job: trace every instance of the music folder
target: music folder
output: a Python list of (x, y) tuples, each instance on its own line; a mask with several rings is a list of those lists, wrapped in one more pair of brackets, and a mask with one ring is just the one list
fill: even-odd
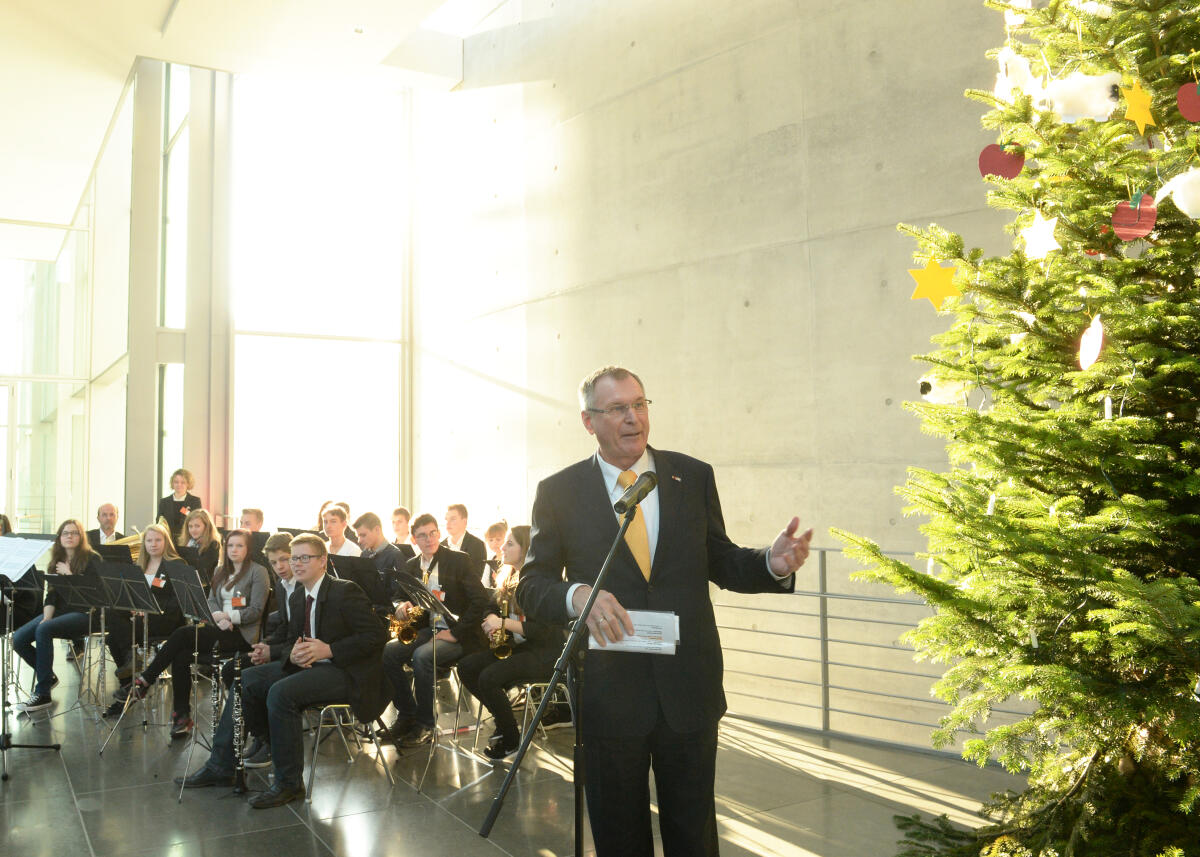
[(96, 550), (103, 559), (116, 563), (122, 563), (130, 565), (134, 564), (130, 547), (127, 545), (105, 544), (99, 546)]
[(198, 571), (181, 561), (165, 561), (162, 567), (180, 604), (181, 610), (185, 617), (199, 623), (215, 625), (204, 588)]
[(162, 611), (140, 567), (114, 562), (102, 562), (99, 567), (99, 576), (108, 590), (110, 597), (108, 606), (125, 611), (138, 611), (153, 615), (161, 615)]

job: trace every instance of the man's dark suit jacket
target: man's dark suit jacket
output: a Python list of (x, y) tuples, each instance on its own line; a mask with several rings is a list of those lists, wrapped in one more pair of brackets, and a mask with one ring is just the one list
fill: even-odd
[(407, 542), (392, 542), (393, 546), (397, 548), (401, 556), (401, 562), (397, 564), (402, 567), (403, 563), (417, 554), (413, 545)]
[[(465, 532), (463, 538), (460, 552), (464, 553), (470, 558), (470, 567), (480, 579), (487, 556), (487, 548), (483, 541), (469, 532)], [(442, 548), (450, 548), (448, 537), (441, 542)]]
[[(361, 588), (352, 582), (335, 578), (327, 573), (316, 598), (317, 625), (311, 636), (328, 644), (331, 648), (333, 665), (343, 669), (350, 679), (351, 693), (348, 701), (359, 720), (365, 723), (373, 721), (384, 711), (391, 700), (392, 690), (382, 671), (382, 651), (387, 639), (387, 629), (374, 612)], [(289, 674), (302, 669), (289, 661), (292, 648), (303, 631), (306, 591), (302, 585), (296, 588), (290, 599), (286, 642), (279, 649), (284, 671)]]
[[(86, 535), (89, 542), (93, 549), (97, 549), (101, 546), (100, 535), (101, 532), (99, 528), (95, 528), (87, 531)], [(125, 537), (120, 531), (114, 531), (114, 539), (120, 539)]]
[[(709, 583), (738, 592), (785, 592), (794, 589), (794, 576), (781, 586), (768, 571), (764, 549), (741, 548), (726, 535), (712, 466), (683, 454), (651, 449), (658, 480), (659, 510), (658, 538), (649, 583), (645, 580), (625, 542), (621, 542), (604, 586), (626, 609), (668, 611), (679, 615), (680, 641), (675, 656), (588, 650), (585, 667), (583, 732), (601, 737), (639, 737), (651, 733), (661, 706), (669, 726), (677, 732), (692, 733), (714, 724), (726, 711), (721, 646), (709, 593)], [(619, 529), (596, 454), (541, 481), (533, 505), (531, 543), (518, 587), (518, 598), (528, 615), (547, 623), (567, 622), (566, 595), (572, 583), (592, 584)]]
[[(445, 594), (444, 604), (457, 618), (457, 622), (450, 622), (450, 631), (467, 653), (484, 648), (488, 644), (481, 625), (489, 599), (481, 581), (481, 575), (476, 571), (468, 555), (440, 545), (434, 556), (434, 565), (430, 568), (437, 571), (439, 583)], [(408, 561), (405, 567), (406, 572), (420, 581), (422, 575), (419, 554)], [(419, 622), (419, 626), (425, 627), (429, 618), (427, 613)]]

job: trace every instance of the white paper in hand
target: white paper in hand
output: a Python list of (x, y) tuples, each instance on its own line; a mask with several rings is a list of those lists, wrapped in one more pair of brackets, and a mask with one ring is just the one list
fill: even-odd
[[(634, 635), (624, 637), (620, 642), (609, 642), (603, 647), (603, 651), (636, 652), (667, 655), (674, 655), (679, 639), (679, 619), (676, 613), (661, 611), (646, 611), (628, 610), (628, 614), (634, 626)], [(595, 638), (589, 635), (589, 649), (602, 649)]]

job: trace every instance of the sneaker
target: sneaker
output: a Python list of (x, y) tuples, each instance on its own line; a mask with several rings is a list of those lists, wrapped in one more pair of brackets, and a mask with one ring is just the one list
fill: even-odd
[(415, 724), (415, 720), (411, 718), (400, 717), (390, 726), (380, 727), (376, 729), (376, 735), (380, 740), (389, 741), (399, 744)]
[(49, 686), (51, 690), (58, 686), (60, 683), (60, 679), (56, 674), (52, 674)]
[(243, 757), (243, 765), (247, 768), (262, 768), (271, 766), (272, 762), (271, 749), (269, 742), (263, 740), (255, 737)]
[(506, 739), (502, 734), (497, 734), (492, 737), (484, 751), (484, 755), (495, 761), (502, 760), (511, 756), (519, 749), (520, 743), (519, 737), (511, 739)]
[(52, 705), (52, 697), (47, 693), (42, 694), (33, 694), (27, 701), (21, 705), (22, 710), (27, 712), (45, 709)]
[(544, 730), (549, 730), (572, 726), (573, 722), (569, 705), (558, 704), (549, 706), (543, 717), (541, 724)]
[(83, 640), (75, 640), (70, 642), (66, 655), (67, 661), (76, 661), (82, 659), (85, 651), (85, 644)]
[(103, 712), (102, 716), (105, 718), (119, 717), (125, 709), (125, 699), (115, 701)]
[(113, 692), (113, 699), (122, 703), (127, 699), (131, 691), (132, 683), (128, 681), (120, 684), (120, 686)]
[(191, 718), (186, 713), (181, 715), (173, 712), (170, 733), (171, 738), (175, 739), (187, 737), (193, 730), (194, 724)]
[(428, 727), (418, 724), (414, 724), (410, 730), (406, 733), (400, 743), (402, 747), (416, 747), (429, 743), (433, 740), (434, 732), (433, 727)]
[(131, 694), (135, 700), (140, 700), (144, 699), (148, 692), (150, 685), (140, 675), (135, 678), (130, 690)]

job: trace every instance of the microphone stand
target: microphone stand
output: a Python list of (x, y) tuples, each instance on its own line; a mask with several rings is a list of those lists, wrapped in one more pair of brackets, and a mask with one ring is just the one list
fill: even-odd
[(583, 814), (584, 800), (583, 789), (584, 749), (582, 723), (582, 707), (578, 701), (582, 698), (583, 680), (583, 651), (581, 643), (588, 633), (586, 621), (602, 588), (616, 552), (634, 518), (637, 509), (634, 503), (625, 514), (617, 535), (597, 575), (588, 598), (574, 624), (549, 680), (548, 687), (523, 736), (517, 752), (479, 832), (482, 837), (488, 837), (501, 811), (507, 793), (557, 687), (562, 682), (574, 655), (578, 653), (580, 662), (575, 670), (575, 703), (576, 731), (574, 754), (575, 846), (574, 854), (583, 855)]

